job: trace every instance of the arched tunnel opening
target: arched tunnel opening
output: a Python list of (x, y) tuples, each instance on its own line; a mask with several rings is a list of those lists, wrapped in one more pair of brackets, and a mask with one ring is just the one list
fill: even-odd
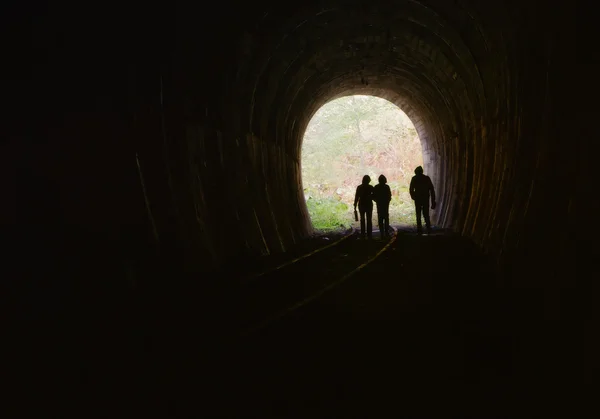
[[(344, 95), (338, 98), (328, 101), (313, 114), (303, 134), (301, 154), (302, 187), (315, 234), (324, 234), (351, 228), (361, 228), (358, 221), (353, 222), (352, 211), (357, 186), (364, 175), (370, 176), (372, 186), (378, 184), (381, 174), (385, 177), (384, 183), (390, 188), (390, 200), (386, 207), (390, 225), (415, 225), (415, 206), (410, 196), (409, 187), (415, 169), (423, 164), (422, 147), (418, 132), (411, 120), (398, 106), (382, 98), (366, 95)], [(376, 207), (376, 213), (383, 212), (383, 208)]]
[[(440, 260), (430, 260), (428, 266), (452, 266), (453, 271), (437, 271), (439, 279), (484, 264), (491, 267), (470, 284), (489, 288), (511, 313), (515, 334), (502, 349), (515, 358), (502, 382), (508, 388), (526, 376), (531, 387), (523, 389), (504, 410), (516, 418), (519, 404), (541, 409), (561, 406), (533, 404), (560, 393), (553, 401), (566, 405), (586, 392), (578, 392), (598, 364), (597, 313), (591, 309), (594, 290), (580, 295), (578, 235), (586, 191), (593, 190), (591, 178), (583, 175), (584, 147), (565, 147), (563, 139), (572, 137), (573, 117), (561, 112), (572, 90), (569, 70), (574, 60), (576, 2), (550, 6), (534, 1), (497, 0), (488, 2), (425, 0), (372, 1), (312, 0), (291, 4), (269, 1), (239, 2), (226, 0), (211, 5), (210, 11), (197, 2), (170, 2), (144, 6), (122, 5), (117, 10), (85, 4), (10, 10), (8, 61), (7, 103), (11, 104), (2, 155), (15, 174), (6, 178), (19, 203), (2, 206), (7, 247), (20, 255), (7, 258), (15, 279), (9, 283), (14, 294), (18, 355), (30, 354), (28, 362), (15, 379), (33, 394), (79, 382), (82, 370), (96, 378), (90, 383), (111, 402), (149, 376), (139, 360), (150, 352), (158, 364), (183, 352), (208, 348), (223, 327), (212, 311), (227, 299), (212, 298), (235, 289), (247, 266), (273, 258), (282, 261), (313, 232), (301, 182), (301, 146), (305, 128), (314, 112), (331, 99), (352, 94), (381, 97), (397, 105), (412, 119), (423, 145), (423, 164), (437, 191), (435, 223), (467, 246), (460, 263), (442, 255), (459, 252), (446, 237), (419, 242), (410, 251), (437, 249)], [(188, 356), (189, 364), (164, 367), (164, 376), (200, 366)], [(275, 285), (262, 282), (263, 292), (279, 299)], [(140, 393), (138, 401), (163, 400)], [(195, 397), (182, 390), (179, 396), (189, 401)], [(450, 304), (443, 307), (453, 314), (459, 310)], [(463, 359), (477, 360), (477, 350)]]

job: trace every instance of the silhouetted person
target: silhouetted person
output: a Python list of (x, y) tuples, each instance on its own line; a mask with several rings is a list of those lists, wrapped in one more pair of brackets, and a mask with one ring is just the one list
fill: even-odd
[(431, 179), (427, 176), (423, 174), (423, 168), (420, 166), (415, 169), (415, 176), (412, 177), (409, 189), (411, 197), (415, 202), (416, 215), (417, 221), (417, 230), (420, 235), (422, 233), (421, 214), (423, 215), (428, 233), (431, 233), (431, 227), (429, 213), (429, 201), (430, 195), (432, 200), (431, 209), (435, 209), (436, 204), (434, 188)]
[(389, 204), (391, 200), (391, 191), (386, 178), (384, 175), (380, 175), (378, 179), (379, 183), (374, 188), (374, 199), (377, 205), (377, 209), (378, 223), (382, 238), (383, 237), (389, 235)]
[(372, 223), (373, 201), (373, 197), (374, 187), (369, 184), (371, 180), (369, 176), (365, 175), (362, 180), (362, 184), (357, 187), (354, 202), (355, 211), (358, 203), (359, 213), (360, 213), (361, 235), (363, 238), (365, 235), (365, 217), (366, 219), (366, 233), (369, 238), (372, 236)]

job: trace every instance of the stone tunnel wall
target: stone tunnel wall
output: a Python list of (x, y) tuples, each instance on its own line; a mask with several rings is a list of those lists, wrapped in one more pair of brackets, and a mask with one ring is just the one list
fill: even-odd
[[(149, 7), (139, 19), (139, 10), (129, 9), (116, 16), (105, 10), (52, 10), (37, 22), (34, 39), (43, 55), (37, 66), (23, 73), (15, 63), (11, 95), (15, 111), (5, 155), (23, 156), (19, 181), (30, 194), (33, 204), (19, 213), (41, 246), (53, 246), (47, 260), (73, 262), (62, 250), (72, 251), (81, 267), (90, 262), (103, 267), (97, 273), (140, 269), (156, 258), (199, 278), (196, 274), (216, 269), (241, 258), (281, 252), (312, 232), (301, 188), (300, 152), (302, 134), (313, 112), (327, 101), (341, 95), (360, 92), (385, 97), (400, 105), (416, 123), (424, 145), (426, 171), (433, 177), (440, 197), (436, 222), (470, 237), (490, 254), (515, 283), (543, 291), (538, 298), (554, 302), (562, 288), (571, 286), (569, 279), (574, 214), (580, 204), (567, 187), (567, 179), (577, 176), (578, 148), (564, 146), (561, 139), (569, 136), (569, 126), (558, 110), (569, 88), (564, 76), (571, 39), (560, 29), (569, 24), (573, 11), (569, 6), (548, 10), (535, 3), (526, 6), (518, 2), (409, 2), (381, 5), (374, 1), (362, 7), (332, 2), (305, 2), (294, 10), (279, 5), (243, 4), (232, 8), (224, 1), (209, 14), (199, 5)], [(45, 99), (33, 105), (23, 98), (42, 91)], [(547, 227), (560, 219), (567, 227), (558, 232)], [(40, 125), (31, 125), (23, 115), (39, 117)], [(546, 260), (562, 261), (549, 268)], [(79, 11), (80, 19), (67, 19)]]

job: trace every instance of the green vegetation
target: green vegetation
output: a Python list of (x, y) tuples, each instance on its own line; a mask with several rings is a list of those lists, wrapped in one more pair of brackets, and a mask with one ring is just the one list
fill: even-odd
[(351, 225), (351, 219), (348, 217), (350, 206), (332, 197), (318, 198), (309, 197), (309, 198), (306, 202), (314, 227), (319, 230), (324, 231), (333, 231), (343, 229), (348, 229)]
[(379, 174), (384, 174), (392, 191), (392, 201), (390, 205), (390, 224), (414, 223), (414, 207), (407, 190), (415, 167), (422, 164), (421, 144), (411, 121), (399, 108), (386, 100), (370, 96), (349, 96), (334, 100), (319, 109), (310, 122), (305, 133), (302, 150), (302, 174), (305, 197), (313, 225), (318, 230), (331, 230), (357, 224), (354, 220), (352, 211), (355, 190), (364, 175), (368, 174), (372, 180), (371, 184), (376, 185)]

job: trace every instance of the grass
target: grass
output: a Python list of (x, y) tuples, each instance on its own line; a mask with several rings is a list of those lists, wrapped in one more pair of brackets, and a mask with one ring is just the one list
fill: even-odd
[(333, 198), (319, 198), (309, 197), (306, 202), (313, 226), (316, 230), (325, 231), (333, 231), (346, 229), (350, 227), (352, 222), (352, 212), (350, 206)]
[[(328, 232), (347, 229), (356, 224), (354, 221), (353, 208), (345, 203), (340, 201), (333, 197), (309, 197), (306, 202), (313, 226), (317, 231)], [(415, 210), (412, 201), (392, 200), (389, 210), (390, 220), (390, 224), (415, 224)], [(374, 227), (377, 222), (377, 218), (376, 205), (374, 205), (373, 218)]]

